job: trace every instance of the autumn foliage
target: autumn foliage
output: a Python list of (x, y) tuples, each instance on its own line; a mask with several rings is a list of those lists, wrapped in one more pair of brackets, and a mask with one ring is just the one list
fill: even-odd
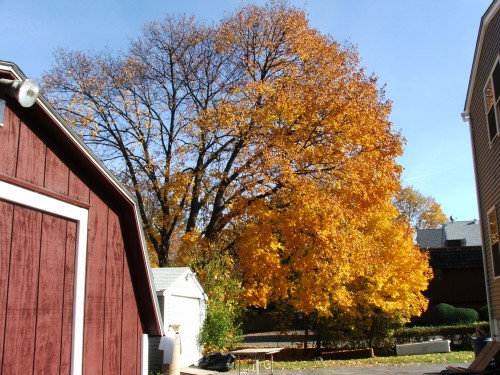
[[(299, 310), (308, 314), (314, 312), (322, 316), (330, 316), (332, 310), (341, 310), (355, 316), (366, 310), (400, 317), (404, 321), (419, 314), (426, 305), (426, 301), (419, 291), (425, 290), (431, 274), (428, 267), (427, 256), (418, 249), (407, 236), (408, 230), (407, 224), (395, 221), (398, 212), (388, 204), (364, 214), (362, 218), (347, 218), (339, 211), (331, 213), (331, 201), (313, 198), (315, 202), (307, 201), (280, 212), (275, 208), (267, 208), (256, 222), (248, 225), (247, 229), (239, 239), (239, 254), (245, 274), (247, 299), (255, 305), (263, 307), (274, 301), (286, 301)], [(329, 220), (331, 214), (338, 220)], [(297, 224), (303, 221), (308, 224)]]
[(45, 89), (52, 102), (93, 149), (136, 195), (151, 252), (161, 266), (195, 259), (210, 260), (204, 252), (216, 242), (220, 251), (230, 255), (241, 275), (244, 294), (249, 304), (264, 307), (273, 301), (287, 301), (300, 311), (328, 316), (335, 307), (357, 314), (360, 306), (372, 306), (408, 318), (419, 313), (427, 306), (421, 292), (426, 289), (430, 274), (426, 257), (415, 248), (406, 223), (399, 221), (391, 199), (398, 189), (401, 169), (395, 159), (402, 154), (402, 136), (393, 130), (389, 120), (390, 106), (376, 80), (361, 69), (355, 47), (340, 43), (309, 26), (305, 12), (280, 1), (261, 6), (246, 5), (211, 27), (199, 24), (193, 18), (175, 17), (150, 23), (125, 54), (58, 51), (56, 65), (45, 78)]
[(411, 186), (405, 186), (394, 196), (394, 204), (398, 209), (400, 213), (400, 219), (408, 221), (415, 230), (424, 229), (430, 229), (437, 228), (447, 221), (447, 218), (443, 212), (439, 203), (431, 196), (425, 196)]

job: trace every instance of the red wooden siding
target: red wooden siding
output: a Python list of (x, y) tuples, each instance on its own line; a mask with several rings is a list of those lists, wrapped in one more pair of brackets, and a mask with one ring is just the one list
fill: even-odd
[(5, 109), (4, 127), (1, 130), (1, 148), (0, 152), (2, 157), (2, 161), (0, 164), (0, 172), (9, 176), (15, 176), (17, 161), (18, 148), (20, 125), (20, 120), (14, 114), (7, 105)]
[[(14, 206), (12, 238), (7, 298), (6, 302), (7, 308), (5, 323), (4, 352), (3, 356), (2, 373), (13, 374), (26, 370), (30, 373), (33, 365), (34, 355), (34, 342), (35, 334), (37, 292), (36, 287), (38, 279), (40, 233), (42, 214), (31, 210)], [(16, 228), (23, 228), (17, 231)], [(19, 251), (24, 249), (28, 251)]]
[(104, 320), (105, 324), (103, 333), (105, 338), (104, 343), (104, 374), (121, 373), (121, 330), (123, 302), (122, 298), (123, 268), (123, 257), (124, 251), (118, 216), (110, 210), (108, 218), (108, 231), (106, 253), (103, 254), (106, 261), (105, 272), (105, 283), (106, 287), (105, 292), (105, 316)]
[(26, 182), (32, 183), (32, 184), (43, 187), (44, 176), (45, 153), (46, 149), (45, 144), (23, 123), (21, 123), (18, 154), (22, 156), (17, 159), (16, 177)]
[[(122, 356), (121, 361), (122, 374), (140, 374), (140, 361), (134, 363), (128, 359), (132, 358), (140, 358), (141, 352), (140, 340), (141, 336), (138, 326), (140, 322), (138, 318), (138, 311), (132, 283), (130, 282), (130, 278), (126, 277), (125, 276), (122, 290), (123, 315), (121, 323), (122, 336), (121, 345)], [(130, 275), (130, 271), (126, 257), (123, 263), (123, 275)]]
[(90, 193), (89, 189), (74, 173), (70, 171), (69, 176), (69, 197), (70, 197), (85, 203), (89, 203), (90, 199)]
[[(139, 358), (141, 358), (141, 354), (142, 354), (141, 350), (142, 340), (141, 332), (143, 332), (143, 329), (140, 320), (137, 320), (137, 346), (137, 351), (136, 351), (138, 359)], [(137, 368), (136, 374), (141, 374), (141, 363), (139, 360), (136, 365), (136, 370)], [(123, 359), (126, 360), (126, 358)]]
[(2, 367), (4, 349), (5, 319), (7, 311), (7, 300), (8, 284), (10, 259), (11, 237), (12, 231), (13, 205), (7, 203), (0, 200), (0, 217), (5, 219), (0, 221), (0, 233), (2, 234), (0, 237), (0, 371)]
[(107, 239), (107, 207), (95, 194), (91, 194), (89, 216), (89, 231), (87, 261), (86, 284), (85, 312), (84, 323), (84, 335), (83, 374), (102, 374), (104, 343), (103, 331), (104, 333), (105, 283), (105, 246)]
[[(149, 281), (145, 278), (141, 255), (140, 242), (134, 217), (124, 219), (123, 212), (132, 213), (131, 206), (122, 207), (123, 195), (98, 172), (85, 154), (70, 152), (74, 149), (59, 141), (68, 141), (61, 132), (52, 132), (55, 126), (40, 108), (33, 107), (27, 112), (17, 106), (10, 107), (8, 99), (4, 125), (0, 130), (0, 179), (88, 209), (89, 215), (88, 232), (87, 256), (83, 337), (83, 374), (139, 374), (141, 369), (141, 339), (146, 327), (151, 327), (157, 335), (160, 330), (157, 321), (151, 318), (154, 307), (148, 297), (149, 289), (139, 295), (142, 305), (138, 303), (137, 295)], [(55, 373), (68, 374), (71, 368), (74, 282), (77, 223), (0, 200), (0, 373)]]
[[(38, 284), (39, 291), (38, 295), (36, 335), (34, 370), (34, 374), (56, 374), (60, 372), (62, 341), (62, 332), (69, 330), (62, 326), (63, 314), (64, 292), (69, 293), (66, 297), (72, 300), (73, 290), (65, 290), (64, 281), (71, 278), (65, 278), (66, 264), (65, 265), (66, 245), (70, 246), (69, 251), (74, 254), (76, 248), (75, 242), (67, 243), (66, 233), (67, 229), (67, 220), (44, 214), (41, 232), (40, 263), (40, 270)], [(74, 274), (74, 263), (69, 271), (72, 277)], [(71, 321), (67, 322), (71, 326)]]
[(49, 149), (48, 149), (46, 153), (45, 163), (44, 186), (45, 188), (60, 194), (67, 196), (69, 192), (69, 170), (59, 158)]
[(140, 369), (140, 340), (143, 330), (137, 328), (140, 323), (136, 300), (131, 279), (130, 270), (124, 254), (123, 238), (118, 216), (93, 194), (91, 194), (91, 208), (89, 214), (89, 230), (90, 234), (87, 267), (87, 285), (86, 290), (84, 348), (84, 374), (93, 374), (97, 373), (110, 374), (137, 374)]
[(75, 264), (75, 252), (72, 244), (76, 243), (77, 226), (75, 222), (67, 221), (66, 240), (66, 249), (64, 267), (64, 286), (63, 301), (62, 320), (61, 343), (60, 374), (69, 374), (71, 369), (72, 328), (73, 320), (73, 297), (72, 299), (74, 288)]
[[(4, 318), (2, 361), (0, 373), (10, 374), (19, 373), (33, 374), (44, 373), (51, 374), (60, 373), (60, 366), (63, 361), (63, 338), (68, 341), (67, 332), (71, 336), (71, 322), (63, 320), (63, 302), (65, 295), (65, 255), (67, 251), (74, 254), (76, 242), (67, 240), (67, 220), (8, 203), (2, 202), (2, 213), (12, 225), (6, 236), (11, 238), (11, 246), (2, 246), (2, 259), (11, 259), (6, 264), (8, 279), (2, 278), (0, 290), (4, 291), (2, 305), (6, 307)], [(72, 268), (67, 270), (71, 276), (74, 272), (74, 262)], [(72, 288), (66, 297), (72, 299)]]

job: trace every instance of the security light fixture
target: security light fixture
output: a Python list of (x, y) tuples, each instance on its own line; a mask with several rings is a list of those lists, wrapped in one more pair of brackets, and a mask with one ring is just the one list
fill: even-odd
[(16, 80), (0, 79), (0, 126), (3, 127), (6, 101), (5, 103), (5, 97), (8, 96), (15, 98), (22, 107), (31, 107), (37, 100), (39, 93), (39, 86), (37, 82), (31, 79), (21, 80)]

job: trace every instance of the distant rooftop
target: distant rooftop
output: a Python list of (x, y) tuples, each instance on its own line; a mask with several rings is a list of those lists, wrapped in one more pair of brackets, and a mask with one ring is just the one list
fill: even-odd
[(441, 228), (435, 229), (423, 229), (417, 231), (417, 242), (420, 248), (431, 248), (454, 247), (460, 247), (481, 246), (480, 226), (478, 220), (470, 220), (468, 221), (452, 221), (444, 223)]

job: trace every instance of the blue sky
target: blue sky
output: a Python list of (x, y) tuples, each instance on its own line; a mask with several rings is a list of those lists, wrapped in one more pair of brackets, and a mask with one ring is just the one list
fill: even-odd
[[(459, 220), (478, 219), (478, 214), (469, 128), (461, 119), (480, 20), (492, 0), (291, 0), (290, 3), (307, 11), (312, 26), (340, 41), (349, 41), (358, 47), (362, 65), (368, 74), (374, 73), (386, 87), (386, 96), (394, 103), (391, 118), (395, 130), (401, 131), (407, 140), (404, 156), (399, 161), (404, 168), (403, 184), (411, 185), (423, 194), (433, 196), (442, 207), (445, 214)], [(145, 23), (162, 18), (169, 14), (187, 13), (207, 22), (214, 22), (241, 5), (251, 2), (262, 3), (262, 1), (223, 0), (99, 0), (74, 1), (62, 0), (0, 0), (0, 32), (4, 37), (0, 46), (0, 60), (14, 61), (29, 78), (39, 79), (53, 64), (52, 55), (54, 49), (59, 47), (88, 51), (98, 51), (106, 47), (113, 50), (126, 49), (130, 41), (139, 35)]]

